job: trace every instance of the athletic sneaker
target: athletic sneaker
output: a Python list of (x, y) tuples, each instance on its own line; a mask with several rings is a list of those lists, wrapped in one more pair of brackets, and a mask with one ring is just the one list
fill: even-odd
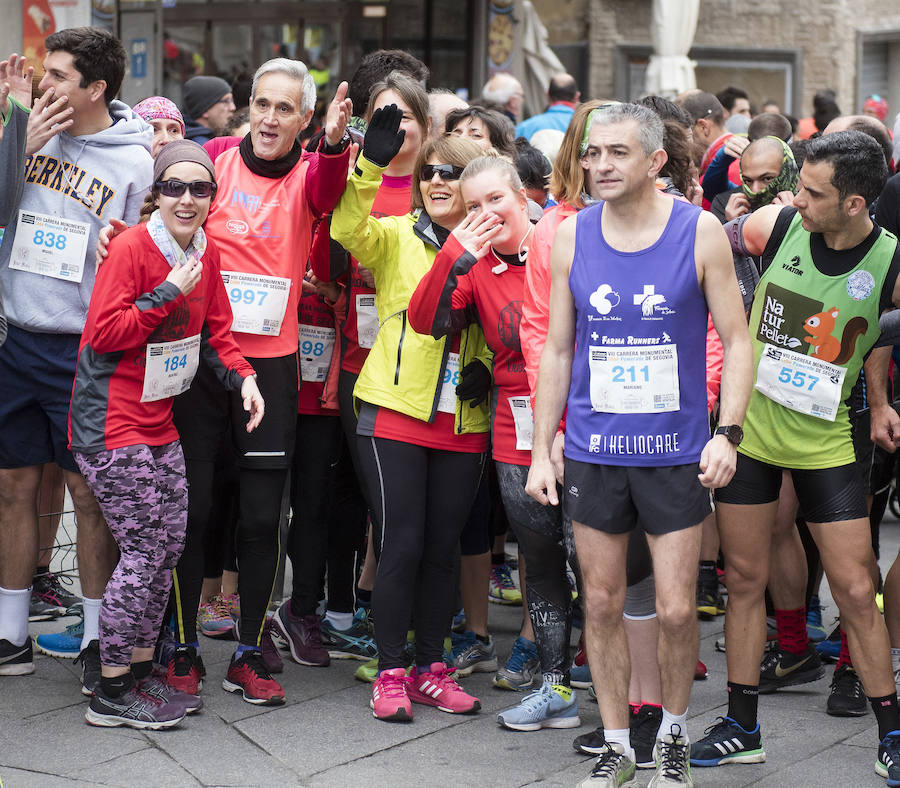
[(172, 627), (167, 624), (162, 627), (155, 646), (153, 660), (154, 663), (167, 668), (177, 648), (181, 646), (179, 642), (175, 640)]
[(698, 659), (695, 668), (694, 680), (705, 680), (708, 676), (708, 670), (706, 666), (702, 661)]
[(711, 590), (702, 588), (698, 586), (697, 591), (696, 600), (698, 616), (701, 620), (709, 621), (725, 613), (725, 604), (723, 595), (719, 593), (717, 588)]
[(195, 696), (199, 694), (203, 684), (202, 678), (204, 673), (202, 659), (195, 647), (187, 645), (177, 647), (167, 665), (166, 678), (167, 683), (174, 688), (184, 693)]
[(41, 622), (54, 620), (62, 615), (64, 608), (57, 604), (43, 599), (41, 595), (33, 591), (30, 598), (28, 622)]
[(25, 643), (17, 647), (7, 640), (0, 640), (0, 675), (12, 676), (17, 675), (26, 675), (34, 672), (33, 651), (31, 638), (27, 637)]
[(632, 713), (630, 720), (630, 733), (631, 743), (635, 753), (635, 761), (637, 768), (643, 769), (655, 768), (656, 762), (654, 750), (662, 717), (662, 707), (649, 704), (644, 704)]
[(236, 593), (232, 595), (216, 594), (208, 602), (200, 606), (197, 617), (198, 628), (203, 635), (213, 638), (228, 638), (232, 636), (234, 620), (240, 616), (240, 606), (239, 597)]
[(900, 786), (900, 731), (895, 730), (888, 733), (879, 745), (878, 756), (875, 766), (876, 773), (887, 778), (887, 785), (893, 787)]
[(480, 642), (473, 631), (467, 631), (461, 636), (454, 636), (455, 645), (452, 652), (454, 666), (458, 676), (467, 676), (474, 672), (492, 672), (497, 670), (498, 666), (493, 639), (489, 636), (488, 643)]
[(105, 697), (99, 687), (92, 697), (85, 718), (89, 724), (102, 727), (115, 727), (124, 726), (133, 728), (158, 730), (173, 727), (182, 721), (187, 711), (183, 706), (174, 702), (165, 703), (142, 691), (136, 684), (120, 696), (115, 698)]
[(499, 669), (493, 679), (493, 684), (496, 688), (518, 691), (524, 691), (532, 687), (535, 675), (538, 673), (540, 666), (535, 643), (519, 636), (515, 640), (510, 656), (505, 665)]
[(654, 751), (656, 763), (656, 770), (648, 785), (648, 788), (663, 788), (667, 785), (671, 788), (693, 788), (689, 758), (689, 744), (684, 736), (680, 725), (672, 724), (669, 733), (664, 734), (662, 738), (656, 740)]
[(826, 709), (828, 714), (833, 716), (848, 717), (865, 716), (868, 712), (868, 703), (862, 687), (860, 679), (853, 667), (845, 664), (835, 670), (832, 681)]
[(408, 692), (408, 687), (413, 680), (407, 676), (404, 668), (394, 668), (381, 671), (373, 683), (372, 696), (370, 703), (374, 717), (382, 720), (408, 722), (412, 721), (412, 707)]
[(581, 689), (590, 689), (593, 685), (589, 664), (585, 663), (584, 665), (573, 665), (570, 669), (570, 682), (573, 687)]
[(38, 635), (35, 640), (36, 647), (41, 653), (58, 658), (75, 659), (79, 654), (84, 633), (84, 621), (82, 616), (78, 621), (68, 626), (61, 632)]
[(613, 742), (605, 743), (590, 775), (578, 784), (578, 788), (618, 788), (635, 785), (635, 763), (625, 755), (623, 745)]
[(325, 618), (321, 625), (321, 640), (330, 657), (337, 659), (356, 659), (364, 661), (370, 660), (378, 654), (374, 639), (365, 624), (365, 614), (361, 611), (357, 611), (349, 628), (342, 630), (335, 627)]
[(713, 725), (706, 729), (704, 737), (690, 746), (690, 762), (692, 766), (711, 767), (731, 763), (763, 763), (767, 758), (761, 744), (760, 727), (758, 723), (753, 731), (746, 731), (733, 719), (726, 717), (719, 717)]
[(517, 705), (498, 714), (497, 721), (502, 727), (519, 731), (534, 731), (544, 728), (572, 728), (580, 726), (581, 721), (578, 715), (577, 701), (571, 688), (563, 685), (550, 684), (545, 682), (539, 689), (529, 694)]
[(512, 578), (510, 567), (506, 564), (500, 564), (491, 566), (489, 589), (489, 601), (496, 603), (510, 605), (522, 605), (521, 591), (517, 588)]
[(807, 635), (809, 640), (816, 643), (823, 641), (828, 634), (823, 625), (823, 621), (822, 617), (823, 607), (818, 596), (811, 596), (807, 609)]
[(101, 673), (100, 654), (100, 646), (99, 639), (94, 639), (81, 651), (75, 661), (81, 663), (82, 668), (81, 691), (83, 695), (88, 696), (95, 694), (100, 684)]
[(816, 644), (816, 651), (822, 661), (832, 663), (838, 661), (840, 655), (841, 645), (841, 639), (840, 625), (839, 621), (825, 639)]
[(760, 694), (772, 693), (781, 688), (800, 685), (816, 681), (824, 677), (825, 670), (813, 645), (809, 643), (805, 652), (801, 655), (795, 655), (779, 649), (771, 652), (764, 657), (761, 667), (759, 690)]
[[(47, 572), (33, 578), (29, 620), (34, 621), (50, 620), (60, 616), (68, 609), (82, 600), (63, 587), (60, 576)], [(71, 583), (70, 579), (66, 577), (64, 582)], [(36, 613), (40, 617), (33, 617)]]
[(181, 691), (169, 683), (167, 679), (167, 673), (155, 668), (149, 676), (136, 682), (139, 689), (164, 704), (169, 703), (181, 705), (184, 709), (186, 714), (194, 713), (203, 707), (203, 700), (199, 695)]
[(461, 633), (465, 631), (466, 627), (466, 618), (464, 609), (461, 608), (454, 616), (452, 620), (451, 627), (451, 632)]
[(261, 652), (263, 660), (269, 672), (273, 674), (283, 672), (284, 667), (282, 658), (276, 645), (273, 639), (273, 633), (274, 629), (272, 621), (273, 616), (268, 616), (265, 623), (261, 639)]
[(430, 670), (420, 673), (415, 666), (410, 675), (411, 682), (407, 690), (409, 699), (413, 702), (435, 707), (442, 711), (461, 714), (478, 712), (481, 707), (480, 700), (466, 693), (450, 675), (455, 672), (442, 662), (435, 662), (430, 665)]
[(249, 703), (257, 705), (282, 705), (285, 701), (284, 691), (279, 683), (272, 678), (263, 661), (260, 651), (254, 650), (247, 650), (239, 658), (236, 653), (232, 656), (225, 679), (223, 679), (222, 686), (226, 691), (234, 693), (241, 693), (244, 700)]
[(589, 755), (598, 755), (604, 751), (606, 743), (603, 726), (601, 725), (594, 730), (576, 737), (572, 743), (573, 748), (578, 752)]
[(375, 681), (378, 675), (378, 658), (376, 657), (359, 666), (354, 673), (354, 678), (361, 681), (372, 683)]
[(287, 641), (293, 658), (297, 663), (309, 666), (319, 666), (324, 667), (330, 665), (330, 658), (328, 652), (322, 644), (321, 625), (321, 619), (315, 614), (299, 617), (294, 615), (290, 609), (290, 600), (288, 599), (279, 606), (273, 618), (273, 624)]

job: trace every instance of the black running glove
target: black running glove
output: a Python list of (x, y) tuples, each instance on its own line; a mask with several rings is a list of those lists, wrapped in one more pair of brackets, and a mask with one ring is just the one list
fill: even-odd
[(378, 166), (383, 167), (387, 166), (399, 151), (405, 138), (405, 130), (398, 129), (402, 118), (402, 112), (396, 105), (392, 104), (375, 110), (369, 123), (363, 140), (363, 154), (367, 160)]
[(487, 399), (492, 383), (492, 376), (490, 371), (480, 360), (474, 360), (465, 366), (460, 373), (460, 383), (455, 389), (457, 397), (464, 401), (468, 400), (471, 408), (476, 407)]

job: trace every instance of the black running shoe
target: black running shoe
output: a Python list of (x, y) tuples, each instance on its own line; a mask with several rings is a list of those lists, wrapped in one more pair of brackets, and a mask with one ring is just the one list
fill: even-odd
[(827, 713), (832, 716), (849, 717), (865, 716), (868, 712), (867, 700), (862, 687), (860, 679), (853, 667), (849, 665), (842, 665), (835, 670), (827, 703)]
[(32, 639), (28, 637), (22, 646), (16, 646), (7, 640), (0, 640), (0, 675), (26, 675), (34, 672)]
[(83, 649), (75, 660), (76, 663), (80, 661), (82, 666), (82, 694), (89, 697), (93, 695), (97, 690), (100, 684), (101, 672), (99, 639), (96, 639), (89, 642), (88, 646)]
[(900, 787), (900, 731), (895, 730), (888, 733), (879, 745), (878, 756), (875, 767), (876, 774), (887, 778), (887, 786), (894, 788)]
[(759, 690), (760, 694), (772, 693), (781, 688), (814, 682), (824, 677), (825, 669), (813, 645), (808, 642), (806, 652), (799, 656), (778, 649), (766, 655), (761, 664)]
[(647, 769), (655, 767), (654, 745), (662, 718), (662, 707), (644, 704), (631, 716), (630, 725), (630, 735), (632, 746), (635, 752), (635, 760), (637, 768)]
[(704, 737), (698, 741), (691, 744), (690, 759), (691, 766), (711, 767), (729, 763), (763, 763), (767, 758), (761, 744), (760, 726), (749, 732), (745, 730), (733, 719), (726, 717), (719, 717), (713, 725), (706, 729)]
[(606, 745), (603, 726), (601, 725), (591, 732), (580, 735), (573, 740), (573, 748), (578, 752), (589, 755), (598, 755), (605, 751)]

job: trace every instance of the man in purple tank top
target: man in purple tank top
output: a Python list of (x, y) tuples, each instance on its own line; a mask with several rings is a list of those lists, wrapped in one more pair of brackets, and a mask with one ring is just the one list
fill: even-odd
[[(584, 787), (617, 788), (633, 780), (635, 764), (629, 737), (628, 687), (631, 667), (622, 620), (628, 535), (639, 521), (646, 531), (656, 579), (663, 714), (655, 748), (657, 771), (649, 785), (691, 786), (686, 716), (699, 642), (694, 600), (702, 521), (710, 510), (709, 490), (728, 484), (736, 466), (736, 450), (751, 383), (751, 347), (727, 237), (714, 217), (655, 189), (655, 179), (665, 160), (662, 122), (654, 112), (633, 103), (600, 106), (589, 121), (580, 160), (602, 201), (565, 221), (557, 232), (551, 254), (552, 281), (549, 332), (539, 370), (532, 461), (526, 491), (543, 504), (558, 505), (557, 481), (563, 485), (563, 503), (572, 519), (586, 602), (585, 637), (592, 674), (606, 679), (596, 687), (606, 743)], [(719, 430), (710, 440), (705, 395), (705, 333), (709, 312), (725, 346)], [(551, 448), (564, 407), (568, 409), (564, 472), (551, 461)]]

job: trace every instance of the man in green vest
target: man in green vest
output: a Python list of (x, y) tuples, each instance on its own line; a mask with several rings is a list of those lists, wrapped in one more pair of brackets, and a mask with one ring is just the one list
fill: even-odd
[(878, 721), (880, 744), (875, 769), (893, 785), (900, 785), (900, 723), (886, 627), (876, 607), (871, 571), (874, 564), (863, 482), (856, 464), (846, 400), (879, 333), (878, 318), (883, 310), (900, 303), (898, 239), (872, 223), (868, 208), (881, 191), (888, 175), (882, 150), (870, 136), (848, 130), (810, 141), (793, 207), (768, 206), (726, 225), (735, 250), (761, 258), (762, 267), (750, 315), (750, 332), (754, 347), (755, 383), (745, 420), (736, 473), (729, 485), (716, 491), (717, 515), (729, 592), (726, 626), (729, 710), (690, 751), (693, 766), (715, 766), (729, 762), (754, 763), (765, 761), (757, 714), (758, 684), (766, 631), (764, 593), (768, 577), (769, 551), (783, 469), (790, 470), (800, 504), (818, 548), (848, 639), (853, 662)]

